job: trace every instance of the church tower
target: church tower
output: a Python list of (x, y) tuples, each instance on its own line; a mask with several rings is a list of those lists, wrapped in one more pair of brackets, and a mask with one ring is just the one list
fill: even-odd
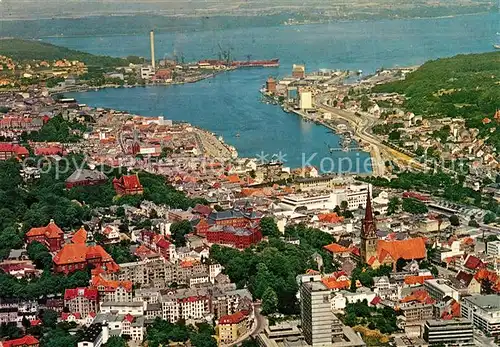
[(361, 259), (363, 262), (367, 263), (370, 258), (377, 255), (377, 244), (378, 238), (376, 232), (376, 225), (374, 217), (372, 210), (372, 206), (371, 202), (370, 191), (368, 192), (367, 202), (365, 212), (365, 216), (362, 222), (361, 233), (361, 247), (360, 251)]

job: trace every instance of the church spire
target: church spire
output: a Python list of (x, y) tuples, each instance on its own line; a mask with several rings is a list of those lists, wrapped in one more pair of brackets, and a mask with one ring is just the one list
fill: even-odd
[(362, 222), (362, 236), (369, 237), (376, 237), (376, 228), (375, 221), (372, 208), (371, 197), (370, 191), (368, 189), (367, 198), (367, 199), (365, 211), (365, 216)]
[(368, 191), (367, 196), (367, 200), (366, 205), (364, 221), (373, 221), (374, 217), (373, 216), (371, 200), (371, 196), (370, 191)]

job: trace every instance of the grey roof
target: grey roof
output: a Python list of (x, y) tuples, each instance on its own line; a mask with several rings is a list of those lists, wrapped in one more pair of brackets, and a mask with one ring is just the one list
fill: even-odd
[(95, 170), (82, 169), (78, 169), (73, 172), (66, 180), (66, 182), (75, 182), (87, 180), (99, 181), (100, 180), (107, 180), (108, 178), (105, 174), (99, 171)]
[(22, 249), (11, 249), (9, 254), (9, 258), (18, 258), (22, 256), (24, 252), (25, 254), (26, 252), (26, 250)]
[(500, 309), (500, 296), (499, 296), (495, 294), (491, 294), (489, 295), (475, 295), (467, 297), (464, 297), (464, 300), (468, 301), (475, 305), (480, 307), (484, 310), (489, 311), (496, 311)]
[(146, 311), (161, 311), (162, 309), (162, 304), (160, 303), (149, 303), (148, 302)]
[(130, 306), (139, 307), (143, 306), (143, 303), (141, 302), (118, 302), (111, 301), (107, 302), (104, 302), (100, 304), (103, 306), (119, 306), (123, 307)]

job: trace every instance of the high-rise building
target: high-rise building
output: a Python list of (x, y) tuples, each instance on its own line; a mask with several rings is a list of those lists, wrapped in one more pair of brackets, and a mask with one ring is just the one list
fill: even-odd
[(500, 336), (500, 296), (493, 294), (488, 295), (476, 295), (464, 297), (461, 304), (461, 316), (473, 322), (474, 327), (481, 330), (489, 336)]
[(300, 109), (304, 110), (308, 110), (313, 108), (312, 99), (312, 93), (309, 91), (301, 91), (299, 94), (299, 105)]
[(305, 341), (310, 345), (314, 347), (323, 346), (330, 346), (332, 343), (332, 329), (334, 320), (334, 316), (331, 310), (330, 298), (330, 291), (322, 282), (311, 281), (302, 283), (300, 294), (301, 302), (301, 314), (302, 328)]
[(428, 342), (430, 346), (437, 345), (442, 345), (459, 346), (463, 347), (468, 346), (474, 346), (473, 327), (471, 321), (463, 318), (457, 318), (459, 319), (445, 320), (427, 320), (424, 327), (424, 332), (423, 336), (425, 341)]

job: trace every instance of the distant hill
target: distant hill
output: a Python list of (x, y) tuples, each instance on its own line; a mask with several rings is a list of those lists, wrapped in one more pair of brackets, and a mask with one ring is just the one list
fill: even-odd
[(126, 59), (103, 56), (99, 56), (84, 52), (74, 50), (39, 41), (16, 39), (0, 39), (0, 55), (7, 56), (19, 61), (36, 60), (46, 60), (50, 61), (62, 59), (77, 60), (84, 62), (87, 66), (96, 67), (112, 67), (129, 65)]
[[(480, 129), (484, 138), (489, 136), (489, 140), (500, 152), (500, 125), (495, 122), (483, 125), (482, 120), (486, 117), (493, 119), (496, 110), (500, 108), (500, 52), (490, 52), (488, 53), (461, 55), (429, 61), (424, 64), (414, 72), (408, 75), (405, 80), (388, 83), (374, 87), (372, 92), (394, 92), (406, 95), (407, 99), (404, 105), (405, 109), (425, 117), (461, 117), (467, 120), (467, 127)], [(490, 132), (494, 127), (498, 128), (494, 132)]]

